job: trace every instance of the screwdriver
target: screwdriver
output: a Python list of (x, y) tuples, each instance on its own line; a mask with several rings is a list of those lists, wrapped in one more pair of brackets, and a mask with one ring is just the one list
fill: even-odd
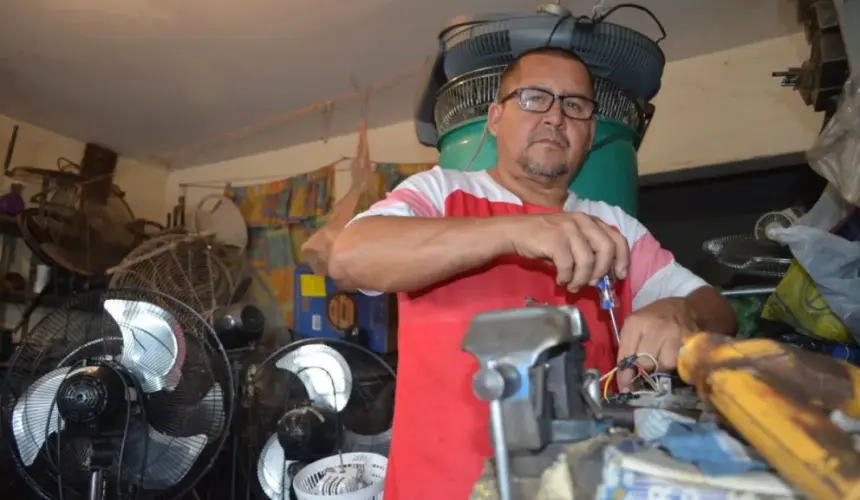
[(615, 309), (617, 306), (617, 300), (612, 285), (612, 280), (609, 275), (605, 275), (597, 284), (597, 288), (599, 293), (600, 307), (602, 310), (607, 311), (610, 318), (612, 328), (616, 339), (617, 345), (620, 345), (620, 333), (615, 313)]

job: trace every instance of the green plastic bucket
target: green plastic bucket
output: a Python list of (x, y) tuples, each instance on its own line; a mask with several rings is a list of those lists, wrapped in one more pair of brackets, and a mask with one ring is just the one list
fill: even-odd
[[(579, 197), (601, 201), (619, 207), (632, 216), (636, 215), (638, 203), (638, 168), (635, 144), (638, 138), (636, 133), (629, 127), (614, 120), (598, 119), (594, 146), (585, 163), (569, 186)], [(440, 158), (440, 168), (475, 171), (489, 169), (497, 163), (496, 138), (487, 133), (481, 146), (481, 141), (487, 117), (480, 117), (463, 123), (443, 135), (439, 140)]]

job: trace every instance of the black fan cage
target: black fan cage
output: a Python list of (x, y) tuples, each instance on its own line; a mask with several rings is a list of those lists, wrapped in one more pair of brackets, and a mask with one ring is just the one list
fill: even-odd
[[(495, 100), (505, 66), (496, 66), (466, 73), (446, 83), (438, 92), (434, 112), (434, 119), (440, 137), (463, 124), (487, 114), (489, 107)], [(645, 102), (635, 100), (631, 95), (608, 80), (598, 77), (594, 77), (595, 99), (598, 103), (597, 117), (601, 119), (613, 120), (628, 126), (642, 137), (650, 120), (649, 109)]]
[[(11, 359), (2, 393), (0, 417), (10, 453), (21, 476), (35, 493), (46, 499), (71, 500), (88, 498), (94, 444), (115, 454), (110, 466), (104, 469), (104, 499), (182, 499), (210, 469), (224, 444), (233, 413), (233, 378), (227, 356), (215, 333), (205, 319), (188, 306), (169, 296), (157, 292), (131, 289), (113, 289), (74, 296), (40, 320), (21, 341)], [(56, 370), (92, 366), (107, 367), (125, 377), (127, 394), (137, 395), (121, 401), (127, 410), (120, 436), (111, 441), (79, 434), (66, 436), (67, 423), (60, 431), (44, 437), (34, 462), (26, 467), (15, 436), (13, 417), (16, 406), (37, 380)], [(144, 391), (138, 378), (119, 361), (124, 351), (124, 326), (106, 311), (105, 304), (109, 300), (124, 301), (144, 307), (157, 306), (174, 318), (173, 327), (182, 333), (184, 357), (171, 390)], [(173, 440), (203, 435), (207, 436), (193, 460), (165, 453), (162, 448), (146, 445), (137, 454), (137, 460), (129, 460), (133, 432), (146, 425), (168, 438), (168, 447)], [(149, 470), (180, 467), (187, 471), (180, 480), (163, 488), (144, 486)], [(56, 400), (48, 403), (49, 411), (57, 412)], [(138, 356), (158, 356), (150, 350)]]
[[(341, 430), (340, 447), (342, 452), (371, 452), (387, 455), (393, 416), (396, 370), (379, 355), (357, 344), (338, 339), (307, 338), (292, 342), (275, 350), (259, 363), (254, 365), (248, 379), (244, 416), (236, 416), (247, 422), (243, 429), (244, 450), (241, 454), (242, 481), (248, 481), (245, 493), (239, 492), (239, 498), (268, 500), (270, 498), (261, 486), (260, 460), (267, 443), (276, 431), (278, 421), (285, 412), (309, 404), (309, 395), (301, 379), (295, 373), (276, 367), (276, 363), (289, 353), (302, 347), (318, 345), (330, 347), (343, 357), (351, 372), (352, 387), (349, 399), (337, 416)], [(280, 473), (282, 468), (272, 468), (271, 475)], [(291, 499), (287, 491), (283, 498)], [(298, 472), (298, 468), (291, 468), (292, 472)]]
[(609, 81), (632, 95), (634, 99), (648, 102), (658, 93), (665, 63), (665, 56), (657, 43), (638, 31), (605, 21), (594, 22), (573, 17), (561, 17), (552, 15), (495, 14), (454, 21), (441, 33), (440, 38), (444, 52), (444, 71), (446, 79), (450, 80), (467, 73), (489, 67), (507, 65), (523, 52), (544, 46), (553, 46), (571, 50), (580, 56), (595, 76)]

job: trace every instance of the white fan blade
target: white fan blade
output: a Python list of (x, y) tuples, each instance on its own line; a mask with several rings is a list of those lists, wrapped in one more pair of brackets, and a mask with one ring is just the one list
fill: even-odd
[(123, 469), (136, 484), (146, 490), (160, 490), (169, 488), (179, 483), (187, 474), (203, 450), (208, 441), (206, 436), (202, 434), (189, 437), (172, 437), (161, 433), (151, 427), (140, 424), (127, 436), (125, 453), (123, 457)]
[(293, 373), (301, 380), (310, 398), (313, 403), (327, 406), (339, 412), (347, 405), (352, 389), (352, 373), (344, 357), (337, 350), (322, 344), (306, 344), (292, 350), (276, 361), (275, 366)]
[(296, 471), (289, 471), (291, 465), (296, 464), (296, 461), (287, 461), (284, 457), (284, 451), (279, 442), (276, 434), (273, 434), (267, 441), (258, 460), (258, 481), (264, 493), (272, 500), (280, 500), (289, 496), (289, 490), (292, 484), (292, 480)]
[(15, 404), (12, 417), (12, 428), (15, 441), (19, 454), (24, 465), (29, 466), (33, 464), (42, 446), (50, 434), (57, 432), (63, 426), (56, 405), (56, 394), (71, 368), (61, 368), (52, 371), (41, 377), (28, 387), (24, 395)]
[(104, 301), (104, 309), (116, 322), (121, 332), (123, 341), (123, 350), (120, 361), (139, 381), (144, 392), (148, 393), (164, 390), (172, 391), (178, 383), (185, 354), (185, 344), (182, 329), (172, 315), (162, 308), (147, 302), (110, 299)]

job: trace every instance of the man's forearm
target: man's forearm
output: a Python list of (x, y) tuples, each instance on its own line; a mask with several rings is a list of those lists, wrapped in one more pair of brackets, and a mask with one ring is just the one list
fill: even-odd
[(705, 286), (696, 290), (685, 298), (695, 320), (697, 326), (699, 330), (730, 335), (735, 335), (737, 328), (737, 320), (734, 311), (722, 295), (710, 286)]
[(329, 262), (329, 273), (334, 280), (343, 286), (387, 292), (405, 292), (419, 290), (467, 271), (483, 266), (498, 256), (512, 251), (507, 239), (513, 217), (469, 218), (432, 218), (385, 216), (376, 216), (361, 219), (346, 227), (335, 240)]

